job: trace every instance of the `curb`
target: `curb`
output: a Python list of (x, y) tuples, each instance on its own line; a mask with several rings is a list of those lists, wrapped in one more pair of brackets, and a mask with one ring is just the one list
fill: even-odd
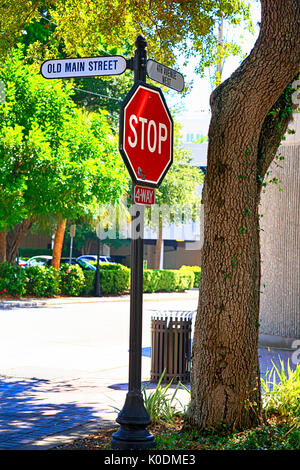
[[(123, 295), (125, 296), (113, 297), (78, 297), (56, 298), (24, 299), (0, 301), (0, 309), (19, 308), (25, 308), (46, 306), (50, 306), (70, 304), (95, 303), (110, 302), (126, 302), (130, 301), (130, 295)], [(198, 289), (177, 293), (158, 293), (160, 294), (143, 293), (143, 301), (157, 301), (180, 300), (194, 300), (198, 298)]]

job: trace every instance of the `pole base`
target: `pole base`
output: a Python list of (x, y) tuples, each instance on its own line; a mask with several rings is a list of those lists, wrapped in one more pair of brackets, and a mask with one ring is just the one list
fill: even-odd
[(146, 429), (142, 429), (130, 427), (122, 425), (118, 431), (114, 433), (111, 442), (111, 450), (140, 450), (153, 449), (155, 446), (154, 436), (149, 433)]
[(123, 408), (120, 412), (116, 421), (120, 426), (119, 430), (114, 434), (111, 443), (111, 449), (127, 450), (150, 449), (155, 446), (154, 436), (148, 432), (147, 427), (151, 422), (149, 415), (145, 408), (141, 392), (129, 392), (126, 397), (125, 403)]

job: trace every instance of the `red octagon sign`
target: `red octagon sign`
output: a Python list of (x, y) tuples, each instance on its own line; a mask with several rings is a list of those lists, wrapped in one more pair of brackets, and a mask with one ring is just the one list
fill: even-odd
[(133, 87), (121, 105), (120, 116), (119, 150), (130, 174), (134, 183), (137, 184), (155, 187), (159, 187), (173, 161), (173, 121), (162, 93), (160, 89), (143, 82), (137, 82)]

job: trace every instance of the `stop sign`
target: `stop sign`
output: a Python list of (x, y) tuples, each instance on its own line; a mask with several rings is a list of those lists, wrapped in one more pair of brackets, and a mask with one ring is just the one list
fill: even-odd
[(145, 185), (155, 187), (159, 187), (173, 160), (173, 121), (162, 93), (160, 89), (143, 82), (137, 82), (130, 91), (121, 106), (120, 117), (119, 149), (124, 161), (133, 180), (137, 184)]

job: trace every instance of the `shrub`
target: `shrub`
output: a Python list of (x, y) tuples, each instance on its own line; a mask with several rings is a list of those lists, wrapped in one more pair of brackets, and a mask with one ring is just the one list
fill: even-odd
[[(128, 267), (124, 265), (119, 263), (106, 263), (100, 262), (99, 265), (101, 269), (110, 270), (122, 269), (124, 268), (128, 269), (130, 268), (126, 268)], [(90, 261), (88, 262), (96, 267), (97, 265), (97, 261)]]
[[(113, 271), (114, 275), (113, 283), (114, 287), (114, 290), (116, 293), (129, 291), (130, 287), (130, 270), (129, 268), (125, 266), (120, 265), (117, 269)], [(103, 271), (104, 275), (105, 271)]]
[(94, 294), (95, 286), (95, 271), (91, 271), (85, 270), (83, 271), (84, 277), (84, 284), (82, 285), (81, 294), (84, 295), (92, 295)]
[(35, 266), (32, 266), (25, 269), (24, 273), (26, 277), (26, 293), (30, 295), (41, 297), (51, 297), (60, 293), (60, 285), (59, 272), (52, 267), (47, 265), (39, 265)]
[[(95, 290), (95, 271), (82, 270), (80, 266), (76, 265), (62, 264), (59, 271), (48, 265), (38, 266), (34, 266), (24, 269), (18, 266), (14, 266), (4, 262), (0, 267), (0, 294), (9, 294), (13, 296), (20, 296), (27, 294), (41, 297), (45, 296), (49, 297), (60, 293), (71, 296), (86, 295), (93, 295)], [(192, 288), (194, 284), (194, 272), (188, 269), (172, 270), (150, 270), (144, 269), (143, 276), (144, 288), (144, 292), (172, 292), (181, 291)], [(104, 263), (100, 263), (100, 285), (102, 294), (111, 294), (128, 292), (130, 288), (130, 268), (118, 263), (112, 264)]]
[(78, 265), (74, 265), (63, 263), (60, 267), (59, 273), (60, 279), (60, 285), (61, 293), (65, 295), (74, 296), (79, 296), (82, 292), (85, 279), (82, 268)]
[(160, 272), (160, 270), (158, 270), (144, 269), (143, 274), (143, 291), (149, 293), (155, 292), (159, 290)]
[(262, 386), (264, 391), (263, 398), (264, 409), (266, 413), (278, 413), (284, 416), (300, 418), (300, 364), (297, 364), (296, 368), (294, 371), (290, 369), (289, 360), (287, 366), (287, 373), (285, 370), (283, 361), (280, 359), (281, 370), (279, 370), (273, 362), (273, 368), (265, 374), (265, 375), (261, 380)]
[(19, 266), (15, 266), (5, 262), (0, 265), (0, 295), (8, 294), (14, 296), (23, 296), (26, 292), (26, 276), (23, 268)]
[(180, 269), (181, 272), (193, 272), (194, 274), (194, 282), (193, 287), (199, 287), (200, 283), (201, 273), (201, 267), (199, 266), (192, 266), (183, 265)]
[(152, 424), (161, 423), (173, 423), (176, 417), (182, 415), (185, 410), (184, 406), (182, 404), (178, 399), (176, 395), (181, 385), (185, 389), (190, 396), (190, 392), (180, 381), (177, 385), (175, 389), (172, 394), (168, 393), (171, 391), (169, 389), (172, 383), (172, 381), (164, 387), (160, 386), (166, 370), (164, 370), (159, 380), (154, 392), (146, 393), (146, 390), (149, 385), (150, 384), (146, 384), (142, 389), (144, 400), (145, 407), (150, 417)]
[(160, 291), (164, 292), (169, 292), (180, 291), (192, 288), (194, 283), (194, 275), (192, 271), (188, 272), (186, 271), (182, 272), (179, 270), (150, 270), (144, 270), (143, 280), (144, 286), (144, 292), (156, 292)]
[[(102, 294), (117, 293), (123, 293), (128, 291), (130, 287), (130, 269), (127, 267), (120, 264), (116, 264), (100, 263), (100, 286)], [(82, 293), (86, 295), (93, 295), (95, 288), (95, 279), (96, 271), (84, 271), (85, 283), (82, 289)]]
[(194, 272), (180, 272), (179, 270), (178, 289), (179, 290), (184, 290), (193, 288), (194, 284), (194, 281), (195, 277)]

